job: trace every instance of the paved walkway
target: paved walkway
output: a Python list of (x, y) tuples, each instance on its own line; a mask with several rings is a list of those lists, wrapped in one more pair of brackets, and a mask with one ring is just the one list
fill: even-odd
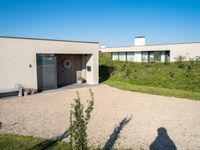
[(32, 96), (8, 99), (0, 101), (0, 120), (3, 124), (2, 130), (0, 128), (0, 133), (13, 133), (25, 135), (30, 135), (38, 137), (53, 138), (57, 137), (57, 138), (61, 139), (68, 136), (67, 132), (69, 125), (69, 115), (70, 105), (76, 96), (75, 92), (78, 90), (84, 104), (89, 97), (88, 89), (91, 88), (95, 95), (95, 104), (91, 119), (88, 126), (89, 143), (97, 147), (111, 148), (116, 147), (120, 148), (145, 149), (155, 150), (157, 148), (163, 149), (166, 148), (172, 150), (178, 149), (183, 150), (200, 150), (200, 101), (196, 101), (177, 98), (152, 95), (125, 91), (110, 87), (106, 85), (99, 85), (99, 86), (79, 88), (77, 89), (66, 89), (44, 93), (37, 94)]

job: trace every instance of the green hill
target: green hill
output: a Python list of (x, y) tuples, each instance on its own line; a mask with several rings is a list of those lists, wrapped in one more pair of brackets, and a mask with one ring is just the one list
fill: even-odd
[[(199, 95), (195, 97), (187, 96), (179, 96), (171, 94), (164, 94), (157, 92), (148, 92), (149, 90), (146, 91), (148, 93), (163, 95), (174, 96), (195, 99), (200, 99), (200, 66), (200, 61), (185, 61), (161, 63), (142, 63), (126, 62), (112, 61), (107, 57), (100, 55), (100, 82), (106, 81), (107, 84), (113, 85), (114, 82), (120, 82), (119, 84), (126, 84), (143, 87), (154, 87), (158, 90), (163, 88), (169, 90), (178, 90), (184, 92), (184, 91), (191, 92), (195, 92), (190, 95), (196, 94)], [(145, 91), (141, 90), (136, 90), (136, 89), (132, 91), (138, 91), (145, 92)]]

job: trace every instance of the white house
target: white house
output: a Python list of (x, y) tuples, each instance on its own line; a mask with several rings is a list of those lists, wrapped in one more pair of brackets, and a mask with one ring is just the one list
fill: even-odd
[(126, 61), (135, 62), (160, 62), (171, 61), (171, 62), (175, 61), (175, 58), (179, 56), (184, 56), (188, 58), (195, 58), (196, 56), (200, 56), (200, 42), (192, 43), (187, 43), (167, 44), (147, 45), (146, 46), (145, 40), (146, 42), (146, 38), (143, 36), (138, 36), (140, 37), (135, 37), (134, 42), (135, 40), (134, 46), (121, 47), (101, 48), (100, 52), (105, 53), (111, 53), (112, 60)]
[(99, 48), (99, 43), (95, 42), (70, 41), (64, 40), (40, 39), (34, 38), (30, 38), (8, 37), (1, 36), (0, 39), (0, 93), (11, 92), (16, 90), (15, 87), (16, 84), (20, 84), (26, 88), (31, 88), (39, 90), (53, 89), (68, 85), (68, 84), (75, 83), (80, 76), (86, 83), (91, 84), (98, 84), (98, 80)]

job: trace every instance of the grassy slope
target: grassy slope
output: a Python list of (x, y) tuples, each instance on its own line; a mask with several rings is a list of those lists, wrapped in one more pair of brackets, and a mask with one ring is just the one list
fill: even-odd
[(171, 96), (182, 98), (192, 99), (196, 100), (200, 100), (200, 92), (194, 92), (182, 90), (175, 89), (177, 90), (172, 89), (157, 87), (148, 86), (134, 85), (123, 81), (107, 80), (106, 83), (111, 86), (116, 87), (120, 89), (128, 90), (130, 91), (146, 93), (158, 95)]
[(100, 56), (100, 75), (101, 81), (106, 81), (106, 83), (112, 86), (127, 90), (155, 94), (168, 96), (172, 96), (191, 99), (200, 99), (200, 63), (196, 63), (186, 62), (180, 64), (174, 63), (136, 63), (116, 62), (110, 61), (108, 58)]
[(67, 143), (63, 142), (54, 141), (46, 139), (38, 138), (34, 138), (29, 136), (11, 135), (7, 134), (5, 135), (1, 135), (0, 133), (0, 149), (3, 150), (25, 150), (29, 149), (32, 150), (47, 149), (51, 149), (58, 150), (62, 149), (63, 150), (68, 148), (68, 147)]

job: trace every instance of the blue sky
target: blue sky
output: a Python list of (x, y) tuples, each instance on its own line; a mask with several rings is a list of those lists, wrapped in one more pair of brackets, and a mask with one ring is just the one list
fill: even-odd
[(92, 41), (96, 41), (109, 46), (132, 45), (134, 36), (146, 35), (147, 39), (147, 44), (186, 42), (200, 42), (200, 0), (122, 0), (0, 0), (0, 35), (10, 36), (31, 37), (61, 39), (75, 40)]

